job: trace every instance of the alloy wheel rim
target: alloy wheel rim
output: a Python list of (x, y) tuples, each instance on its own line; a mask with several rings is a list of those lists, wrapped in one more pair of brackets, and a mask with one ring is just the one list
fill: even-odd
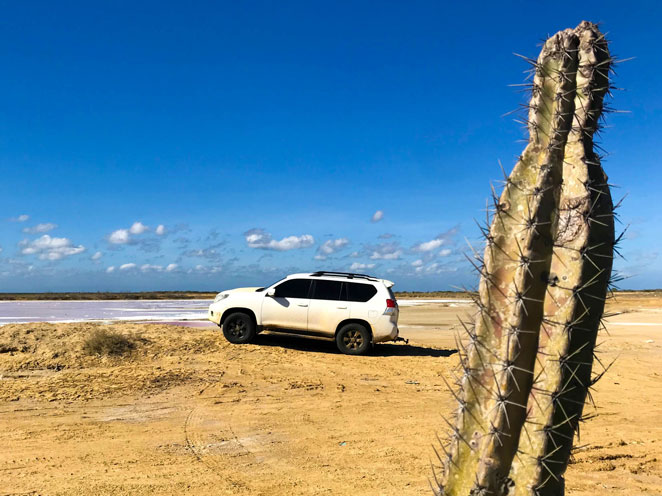
[(237, 319), (230, 322), (228, 327), (230, 334), (234, 337), (240, 338), (244, 336), (246, 329), (246, 323), (239, 319)]
[(343, 337), (343, 342), (348, 349), (356, 350), (360, 348), (363, 344), (363, 337), (359, 330), (354, 329), (350, 329)]

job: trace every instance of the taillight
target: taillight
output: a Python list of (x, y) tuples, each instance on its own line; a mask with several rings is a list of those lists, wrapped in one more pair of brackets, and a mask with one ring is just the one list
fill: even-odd
[(396, 306), (396, 301), (392, 299), (387, 299), (386, 302), (387, 308), (395, 308)]

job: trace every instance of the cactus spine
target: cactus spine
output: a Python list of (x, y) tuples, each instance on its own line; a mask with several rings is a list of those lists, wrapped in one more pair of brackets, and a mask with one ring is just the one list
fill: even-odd
[(466, 327), (469, 343), (462, 354), (461, 365), (463, 370), (457, 418), (446, 454), (444, 481), (438, 485), (438, 495), (558, 495), (563, 493), (563, 476), (591, 378), (593, 351), (610, 277), (614, 241), (613, 208), (606, 178), (593, 148), (593, 134), (597, 129), (611, 61), (605, 40), (595, 25), (583, 21), (576, 29), (561, 31), (547, 40), (537, 61), (528, 111), (529, 142), (509, 178), (500, 197), (494, 199), (494, 216), (490, 228), (484, 230), (486, 242), (478, 300), (479, 313), (473, 326)]

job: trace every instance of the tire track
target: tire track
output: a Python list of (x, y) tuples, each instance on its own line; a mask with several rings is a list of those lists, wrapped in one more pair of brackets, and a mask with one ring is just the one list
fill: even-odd
[(238, 457), (252, 456), (253, 454), (239, 439), (229, 423), (221, 427), (218, 421), (214, 420), (211, 426), (203, 426), (209, 421), (200, 414), (203, 410), (199, 407), (194, 407), (189, 412), (185, 420), (183, 428), (187, 450), (203, 465), (227, 484), (235, 488), (248, 489), (247, 483), (223, 473), (227, 471), (227, 456)]

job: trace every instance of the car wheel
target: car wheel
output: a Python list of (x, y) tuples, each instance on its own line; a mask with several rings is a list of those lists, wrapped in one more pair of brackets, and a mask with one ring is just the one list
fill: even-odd
[(226, 317), (222, 327), (225, 338), (230, 342), (236, 344), (242, 344), (252, 341), (255, 336), (255, 325), (252, 318), (244, 312), (235, 312)]
[(338, 332), (336, 336), (336, 343), (339, 350), (343, 353), (353, 355), (360, 355), (365, 353), (370, 347), (371, 341), (369, 333), (365, 326), (357, 323), (351, 323), (342, 327)]

